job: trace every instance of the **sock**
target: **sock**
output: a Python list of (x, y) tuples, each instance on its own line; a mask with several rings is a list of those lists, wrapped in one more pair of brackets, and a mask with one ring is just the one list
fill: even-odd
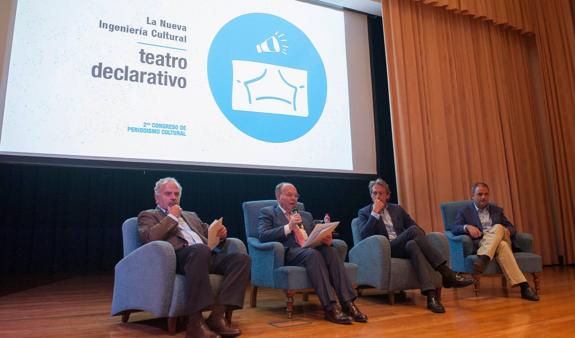
[(490, 262), (490, 257), (486, 255), (480, 255), (478, 256), (479, 258), (484, 264), (485, 265)]
[(329, 312), (333, 311), (336, 306), (337, 308), (337, 303), (333, 302), (330, 302), (329, 305), (324, 306), (324, 310), (328, 312)]
[(450, 277), (455, 278), (455, 273), (449, 268), (445, 262), (441, 264), (435, 269), (442, 275), (442, 276), (448, 278)]
[(226, 308), (224, 305), (214, 305), (212, 308), (212, 310), (210, 316), (211, 317), (216, 319), (224, 316)]
[(529, 284), (526, 282), (521, 282), (523, 283), (519, 283), (519, 288), (520, 286), (521, 290), (525, 290), (525, 289), (529, 288)]

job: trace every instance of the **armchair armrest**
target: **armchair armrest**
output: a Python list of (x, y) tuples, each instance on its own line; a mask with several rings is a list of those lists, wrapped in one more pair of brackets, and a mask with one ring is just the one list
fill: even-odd
[(533, 238), (532, 234), (528, 233), (523, 233), (517, 232), (513, 241), (515, 245), (521, 252), (525, 252), (532, 253), (533, 251)]
[(247, 254), (247, 251), (245, 246), (243, 242), (240, 240), (236, 238), (230, 238), (232, 237), (225, 239), (225, 242), (221, 248), (224, 253), (229, 254), (238, 252), (239, 253)]
[(385, 237), (381, 235), (375, 235), (367, 238), (356, 244), (349, 252), (349, 261), (358, 265), (358, 274), (357, 283), (360, 285), (368, 285), (380, 289), (387, 289), (390, 280), (391, 260), (391, 250), (389, 240)]
[(342, 260), (343, 261), (345, 262), (346, 254), (347, 256), (348, 247), (346, 242), (340, 239), (333, 239), (332, 244), (335, 248), (337, 250), (338, 254)]
[(449, 243), (451, 268), (455, 271), (458, 272), (466, 272), (465, 263), (465, 257), (473, 253), (473, 243), (470, 237), (466, 235), (455, 235), (449, 231), (444, 231)]
[(473, 241), (470, 236), (466, 235), (453, 235), (450, 231), (446, 231), (445, 234), (447, 238), (450, 245), (451, 246), (452, 244), (456, 244), (461, 246), (463, 250), (463, 257), (473, 254), (474, 250)]
[(274, 287), (274, 270), (284, 265), (285, 247), (279, 242), (269, 242), (263, 243), (254, 237), (248, 237), (247, 240), (252, 263), (252, 272), (251, 276), (252, 282), (255, 286)]
[(163, 241), (154, 241), (144, 245), (133, 251), (117, 263), (115, 267), (115, 276), (112, 309), (112, 315), (116, 315), (125, 310), (136, 309), (147, 311), (159, 316), (168, 311), (173, 291), (176, 267), (176, 258), (174, 249), (170, 243)]
[(440, 232), (431, 232), (426, 234), (428, 240), (434, 248), (435, 248), (444, 255), (448, 262), (450, 261), (449, 243), (445, 234)]

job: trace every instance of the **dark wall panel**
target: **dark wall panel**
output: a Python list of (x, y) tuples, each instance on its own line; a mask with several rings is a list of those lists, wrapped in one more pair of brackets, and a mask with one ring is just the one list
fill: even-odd
[[(289, 173), (285, 175), (259, 175), (240, 172), (230, 173), (184, 171), (180, 168), (147, 170), (123, 168), (102, 168), (9, 163), (0, 163), (0, 273), (4, 276), (34, 275), (40, 276), (111, 271), (122, 255), (121, 223), (127, 218), (137, 215), (141, 210), (155, 207), (153, 196), (153, 185), (157, 179), (167, 176), (176, 177), (183, 186), (182, 203), (183, 209), (196, 211), (206, 223), (222, 215), (230, 236), (245, 240), (241, 203), (248, 200), (274, 199), (274, 186), (280, 181), (290, 181), (296, 185), (308, 210), (319, 220), (328, 211), (334, 220), (343, 221), (336, 231), (352, 248), (350, 224), (359, 208), (370, 202), (367, 186), (370, 177), (365, 176), (301, 175)], [(371, 41), (375, 116), (379, 175), (389, 182), (395, 195), (395, 177), (385, 62), (381, 17), (370, 17), (368, 21)]]

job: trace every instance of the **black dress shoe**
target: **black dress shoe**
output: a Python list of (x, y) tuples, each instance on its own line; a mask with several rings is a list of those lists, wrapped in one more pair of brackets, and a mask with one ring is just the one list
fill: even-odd
[(364, 323), (368, 321), (368, 317), (360, 311), (354, 303), (354, 302), (350, 301), (343, 305), (343, 312), (349, 316), (355, 321)]
[(212, 331), (217, 332), (220, 336), (233, 337), (241, 335), (241, 331), (239, 329), (229, 326), (223, 316), (219, 315), (210, 315), (206, 321), (206, 323)]
[(532, 301), (539, 301), (539, 297), (538, 296), (531, 287), (521, 288), (521, 298), (526, 299)]
[(436, 296), (428, 296), (427, 299), (427, 308), (431, 310), (432, 312), (437, 313), (445, 313), (445, 309), (439, 300)]
[(474, 283), (473, 279), (469, 278), (465, 278), (459, 275), (455, 274), (452, 275), (448, 277), (443, 277), (443, 286), (446, 288), (460, 288), (465, 287), (470, 285)]
[(325, 319), (334, 323), (339, 324), (351, 324), (353, 320), (352, 319), (352, 318), (342, 312), (337, 306), (334, 306), (330, 309), (325, 309)]

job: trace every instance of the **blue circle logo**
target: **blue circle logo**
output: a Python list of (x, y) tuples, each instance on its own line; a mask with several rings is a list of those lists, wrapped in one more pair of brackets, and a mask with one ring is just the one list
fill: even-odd
[(321, 57), (305, 33), (291, 23), (277, 16), (260, 13), (251, 13), (235, 18), (222, 27), (213, 40), (208, 54), (208, 79), (212, 94), (219, 108), (230, 122), (245, 134), (262, 141), (279, 143), (294, 140), (304, 135), (317, 123), (324, 109), (327, 93), (327, 83), (325, 70)]

